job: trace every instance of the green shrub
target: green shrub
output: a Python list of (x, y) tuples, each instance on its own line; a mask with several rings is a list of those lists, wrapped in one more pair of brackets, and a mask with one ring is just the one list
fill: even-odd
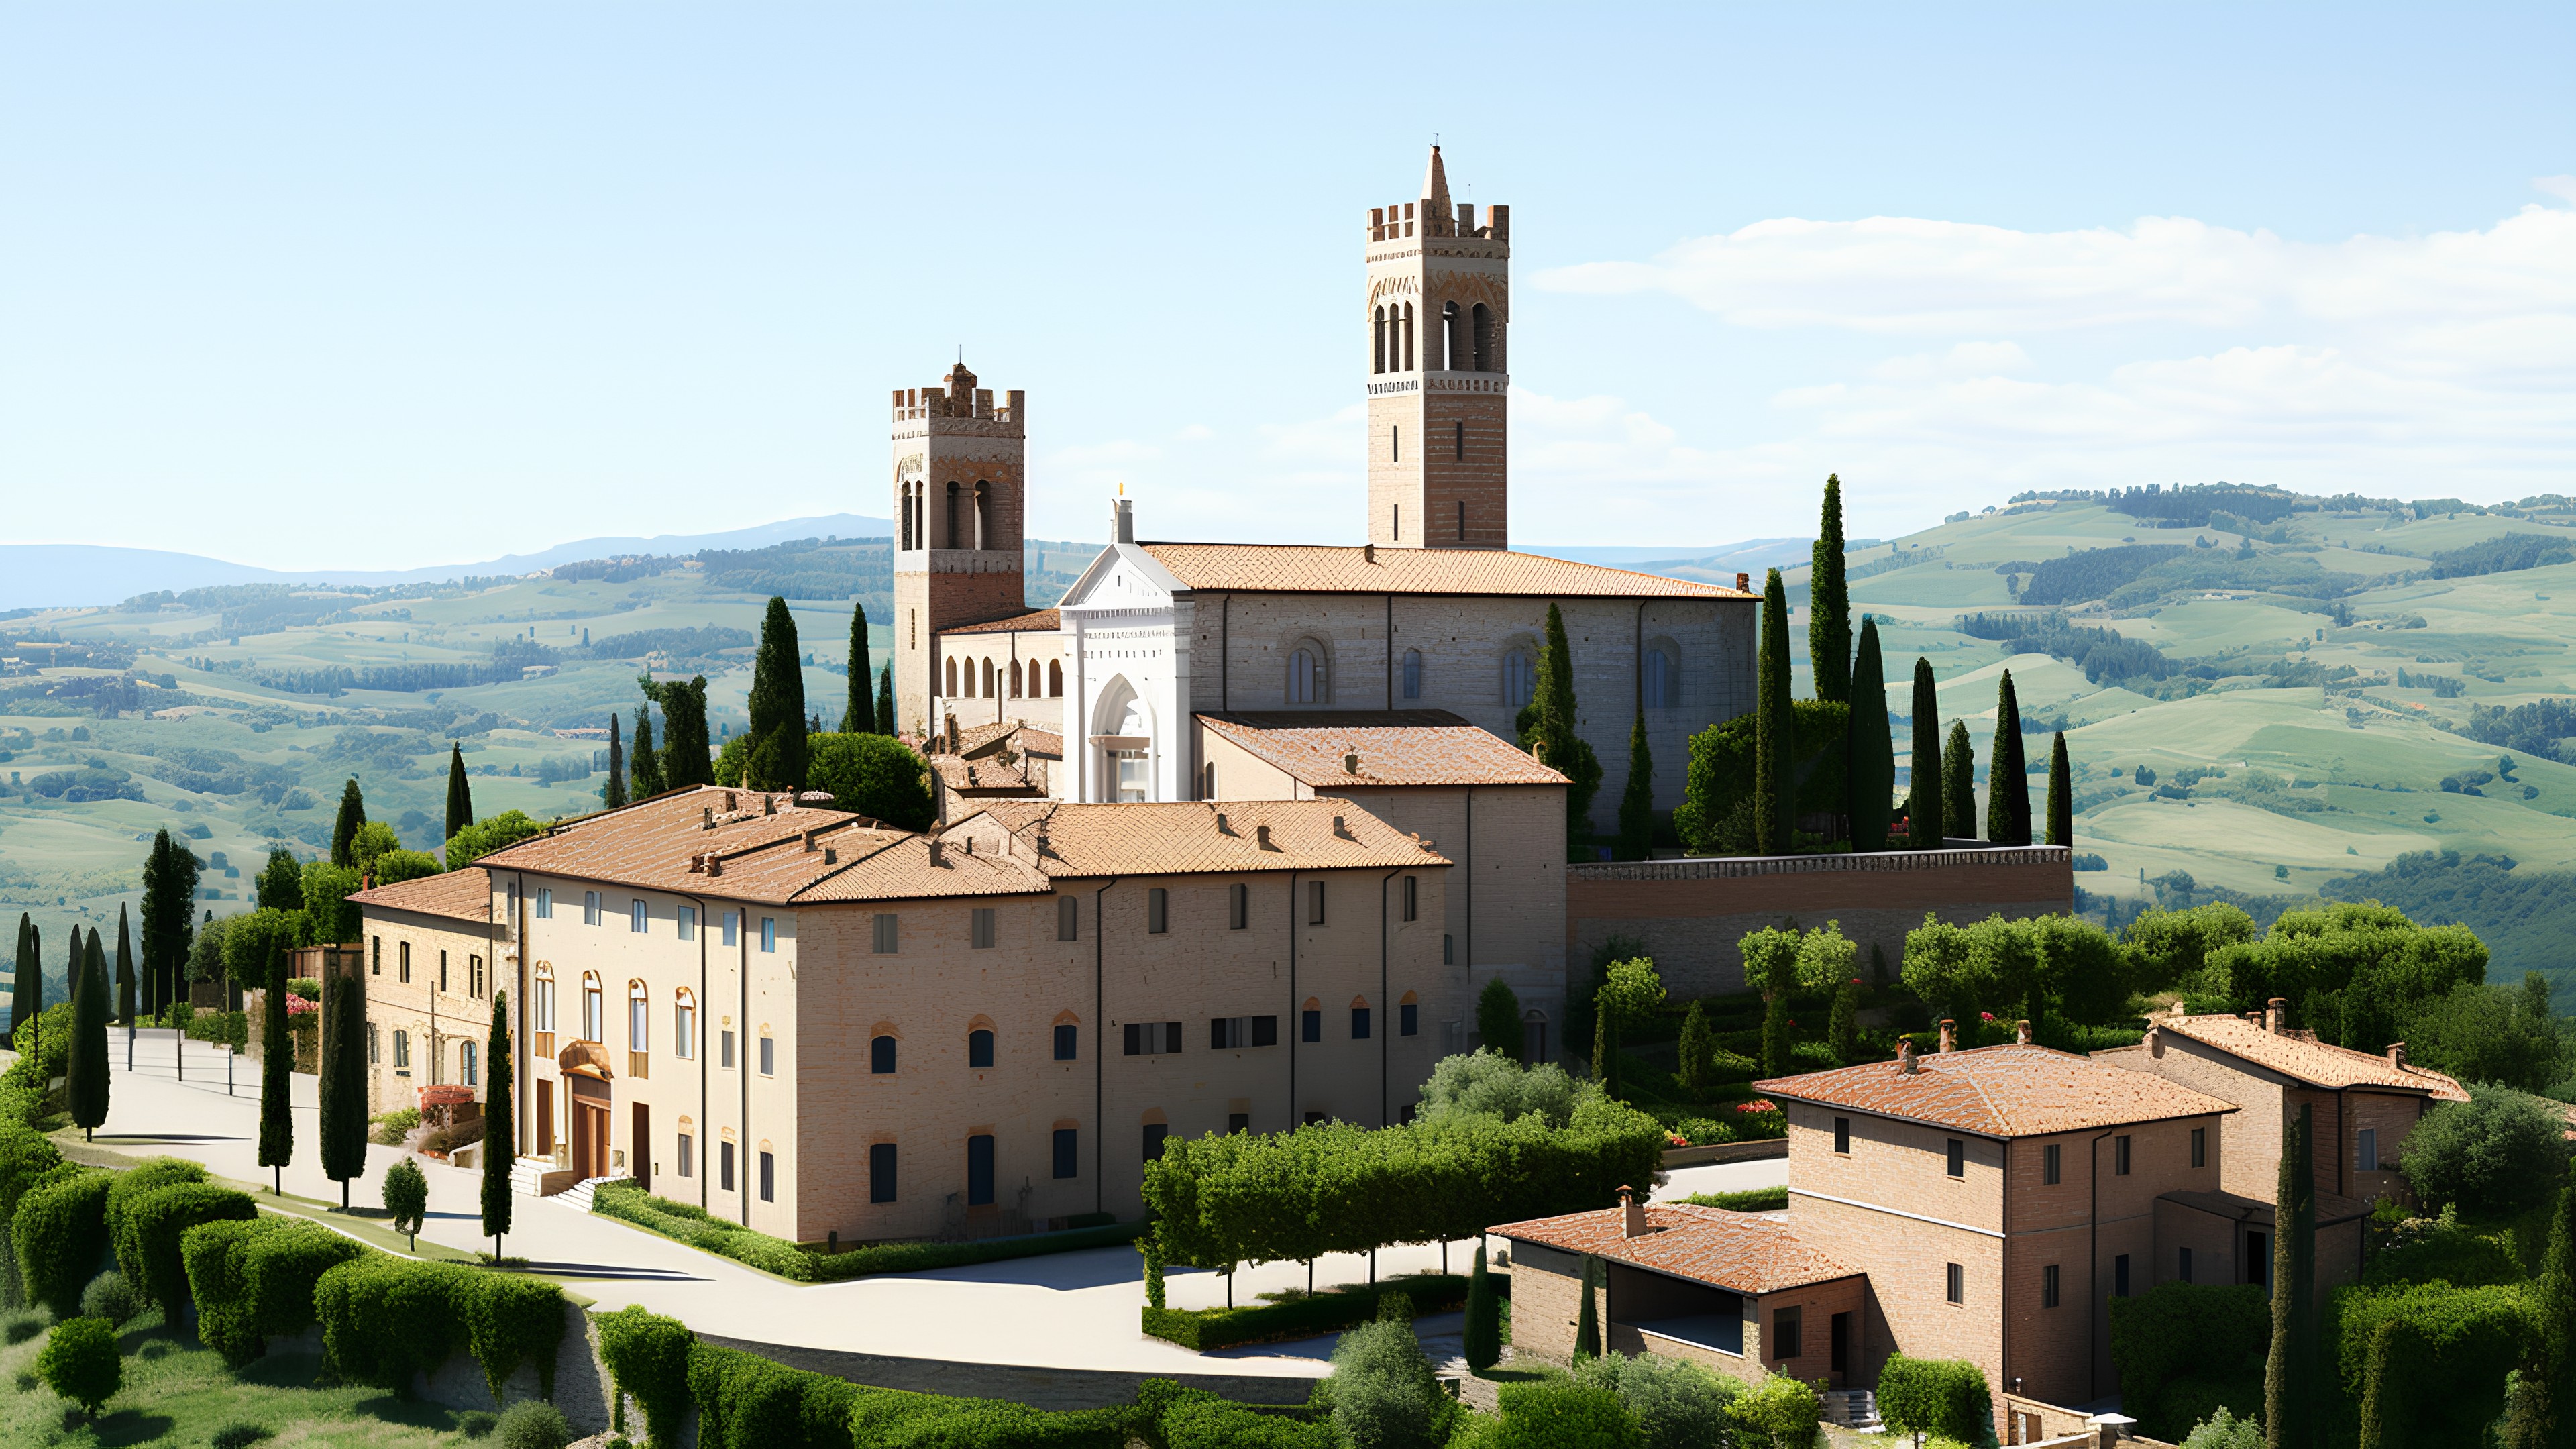
[(1606, 1388), (1565, 1379), (1503, 1384), (1498, 1393), (1499, 1419), (1477, 1427), (1470, 1442), (1478, 1449), (1643, 1449), (1643, 1439), (1618, 1395)]
[(2569, 1155), (2566, 1114), (2544, 1100), (2500, 1087), (2472, 1084), (2469, 1102), (2438, 1104), (2408, 1132), (2401, 1150), (2401, 1166), (2416, 1191), (2427, 1203), (2456, 1205), (2463, 1213), (2484, 1216), (2508, 1215), (2542, 1202), (2565, 1176)]
[(565, 1416), (552, 1403), (538, 1399), (521, 1401), (510, 1406), (498, 1419), (498, 1449), (562, 1449), (574, 1436)]
[(121, 1386), (122, 1370), (114, 1327), (101, 1318), (76, 1317), (57, 1324), (37, 1359), (37, 1373), (58, 1396), (73, 1401), (95, 1418)]
[(0, 1118), (0, 1226), (11, 1220), (24, 1193), (63, 1163), (63, 1158), (53, 1142), (15, 1118)]
[(696, 1206), (648, 1194), (629, 1179), (600, 1184), (594, 1191), (593, 1211), (798, 1282), (830, 1282), (871, 1275), (921, 1271), (1128, 1243), (1143, 1234), (1144, 1223), (1102, 1224), (1049, 1233), (959, 1243), (905, 1242), (861, 1246), (836, 1254), (808, 1252), (796, 1244), (713, 1216)]
[(274, 1436), (274, 1431), (262, 1425), (248, 1422), (235, 1422), (217, 1429), (210, 1439), (211, 1449), (246, 1449), (250, 1445)]
[(1468, 1280), (1458, 1275), (1425, 1274), (1390, 1280), (1376, 1288), (1350, 1284), (1307, 1295), (1230, 1309), (1184, 1310), (1144, 1308), (1143, 1332), (1201, 1352), (1243, 1344), (1290, 1341), (1353, 1327), (1376, 1319), (1381, 1291), (1401, 1291), (1409, 1297), (1418, 1313), (1446, 1312), (1464, 1305)]
[(2505, 1407), (2507, 1373), (2521, 1364), (2540, 1331), (2524, 1289), (2512, 1286), (2458, 1288), (2436, 1282), (2381, 1289), (2346, 1288), (2334, 1294), (2335, 1348), (2345, 1390), (2367, 1418), (2376, 1416), (2384, 1426), (2385, 1442), (2476, 1445)]
[(1332, 1425), (1347, 1443), (1378, 1449), (1428, 1449), (1447, 1442), (1460, 1409), (1438, 1386), (1435, 1372), (1420, 1347), (1408, 1317), (1383, 1317), (1345, 1332), (1333, 1351)]
[(1749, 1213), (1785, 1210), (1788, 1206), (1788, 1187), (1784, 1184), (1779, 1186), (1741, 1191), (1693, 1194), (1680, 1199), (1681, 1203), (1713, 1207), (1731, 1211)]
[(2267, 1449), (2267, 1440), (2258, 1419), (2250, 1416), (2238, 1418), (2224, 1406), (2199, 1424), (2181, 1442), (2180, 1449)]
[(2401, 1283), (2442, 1281), (2461, 1287), (2516, 1283), (2526, 1278), (2521, 1263), (2497, 1240), (2459, 1227), (2454, 1217), (2402, 1220), (2388, 1244), (2369, 1255), (2364, 1268), (2363, 1283), (2369, 1287), (2384, 1287)]
[(381, 1198), (390, 1215), (393, 1230), (405, 1233), (416, 1250), (416, 1234), (424, 1223), (427, 1209), (427, 1182), (419, 1168), (408, 1156), (387, 1167), (380, 1185)]
[(698, 1442), (702, 1449), (844, 1449), (852, 1443), (850, 1417), (857, 1389), (846, 1382), (796, 1370), (754, 1355), (698, 1342), (689, 1358), (689, 1393), (700, 1413)]
[(1816, 1388), (1804, 1382), (1776, 1374), (1765, 1379), (1729, 1404), (1729, 1412), (1735, 1423), (1737, 1449), (1810, 1449), (1820, 1443), (1821, 1404)]
[(2271, 1340), (2271, 1311), (2268, 1290), (2252, 1285), (2196, 1285), (2169, 1281), (2135, 1297), (2110, 1299), (2110, 1345), (2125, 1411), (2139, 1420), (2142, 1433), (2174, 1440), (2222, 1404), (2243, 1415), (2261, 1408), (2266, 1360)]
[(462, 1436), (470, 1440), (485, 1438), (491, 1435), (499, 1423), (499, 1416), (485, 1411), (474, 1410), (458, 1415), (457, 1427)]
[(1131, 1437), (1131, 1410), (1043, 1411), (1015, 1403), (880, 1390), (853, 1390), (854, 1401), (843, 1431), (849, 1436), (828, 1442), (898, 1449), (1124, 1449)]
[(462, 1345), (461, 1299), (475, 1270), (448, 1263), (417, 1263), (370, 1252), (329, 1269), (316, 1281), (313, 1310), (322, 1327), (326, 1364), (342, 1378), (383, 1388), (407, 1398), (415, 1374), (432, 1372)]
[(1881, 1370), (1876, 1391), (1879, 1410), (1888, 1427), (1902, 1433), (1918, 1432), (1974, 1443), (1992, 1431), (1993, 1399), (1980, 1367), (1965, 1361), (1912, 1358), (1899, 1354), (1891, 1357)]
[(373, 1140), (380, 1145), (400, 1146), (408, 1132), (420, 1125), (421, 1113), (417, 1107), (404, 1107), (374, 1119)]
[(182, 1234), (182, 1256), (198, 1318), (199, 1338), (237, 1368), (263, 1356), (268, 1335), (292, 1336), (315, 1324), (316, 1286), (325, 1272), (366, 1252), (362, 1246), (315, 1222), (275, 1217), (211, 1222), (190, 1228)]
[(1576, 1365), (1576, 1381), (1616, 1392), (1635, 1425), (1642, 1449), (1692, 1449), (1728, 1442), (1730, 1404), (1745, 1391), (1740, 1381), (1713, 1373), (1693, 1362), (1653, 1355), (1626, 1356), (1614, 1352)]
[(123, 1273), (112, 1269), (97, 1275), (83, 1290), (80, 1304), (82, 1316), (103, 1319), (119, 1329), (140, 1311), (141, 1300)]
[(115, 1175), (66, 1163), (23, 1196), (11, 1225), (12, 1242), (29, 1297), (53, 1309), (58, 1319), (76, 1316), (79, 1296), (105, 1255), (109, 1241), (103, 1209)]
[(259, 1215), (252, 1197), (230, 1187), (201, 1182), (180, 1182), (125, 1199), (121, 1216), (114, 1192), (109, 1201), (110, 1227), (118, 1260), (142, 1298), (173, 1310), (188, 1294), (181, 1239), (187, 1229), (214, 1221), (249, 1221)]
[(1551, 1062), (1525, 1067), (1514, 1058), (1497, 1050), (1452, 1055), (1439, 1061), (1423, 1087), (1417, 1118), (1426, 1121), (1475, 1116), (1497, 1121), (1514, 1121), (1535, 1112), (1553, 1128), (1569, 1124), (1576, 1101), (1586, 1094), (1598, 1095), (1598, 1087), (1577, 1083), (1563, 1067)]
[(41, 1311), (14, 1314), (9, 1317), (4, 1326), (0, 1326), (0, 1340), (11, 1346), (21, 1344), (43, 1332), (47, 1322), (45, 1315)]
[(620, 1311), (597, 1316), (601, 1356), (621, 1393), (633, 1395), (642, 1406), (651, 1440), (658, 1445), (677, 1445), (684, 1430), (690, 1399), (689, 1360), (696, 1337), (684, 1324), (634, 1305)]
[(171, 1185), (205, 1182), (207, 1173), (201, 1164), (185, 1159), (164, 1156), (147, 1159), (130, 1169), (115, 1174), (105, 1210), (112, 1241), (118, 1233), (127, 1205), (145, 1195)]
[(1311, 1421), (1276, 1412), (1266, 1413), (1222, 1399), (1209, 1391), (1181, 1387), (1175, 1381), (1155, 1379), (1139, 1384), (1138, 1401), (1144, 1439), (1156, 1449), (1341, 1449), (1341, 1441), (1329, 1422)]
[(557, 1358), (563, 1337), (566, 1304), (561, 1287), (550, 1281), (502, 1272), (485, 1272), (474, 1275), (457, 1306), (465, 1327), (468, 1347), (481, 1367), (495, 1402), (502, 1401), (508, 1380), (523, 1363), (536, 1368), (542, 1396), (552, 1398)]

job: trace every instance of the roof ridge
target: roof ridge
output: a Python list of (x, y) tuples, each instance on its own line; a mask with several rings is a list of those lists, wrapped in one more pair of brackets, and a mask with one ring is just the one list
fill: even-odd
[(1985, 1106), (1996, 1122), (2008, 1129), (2017, 1125), (2011, 1115), (1987, 1092), (1983, 1083), (1973, 1074), (1962, 1073), (1963, 1078)]

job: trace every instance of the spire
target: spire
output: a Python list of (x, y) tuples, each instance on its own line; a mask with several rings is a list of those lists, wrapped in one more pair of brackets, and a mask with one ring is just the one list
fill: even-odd
[(1435, 217), (1445, 217), (1454, 211), (1439, 145), (1434, 144), (1431, 151), (1421, 195), (1426, 200), (1428, 213)]

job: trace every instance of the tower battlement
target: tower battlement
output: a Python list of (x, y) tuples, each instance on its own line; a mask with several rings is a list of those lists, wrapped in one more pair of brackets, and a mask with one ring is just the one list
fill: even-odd
[(949, 418), (1021, 426), (1025, 424), (1025, 392), (1018, 390), (1007, 391), (997, 405), (995, 390), (976, 387), (976, 376), (960, 364), (936, 387), (892, 390), (892, 421), (899, 423)]
[(1416, 201), (1370, 209), (1365, 251), (1369, 430), (1369, 539), (1381, 547), (1508, 548), (1508, 456), (1509, 208), (1495, 204), (1480, 211), (1471, 203), (1453, 203), (1440, 150), (1433, 147)]
[(1484, 208), (1485, 223), (1478, 224), (1478, 208), (1472, 203), (1457, 203), (1453, 215), (1435, 207), (1428, 198), (1417, 201), (1369, 209), (1367, 227), (1368, 241), (1373, 244), (1416, 237), (1418, 229), (1422, 237), (1472, 238), (1508, 242), (1510, 207), (1498, 204)]

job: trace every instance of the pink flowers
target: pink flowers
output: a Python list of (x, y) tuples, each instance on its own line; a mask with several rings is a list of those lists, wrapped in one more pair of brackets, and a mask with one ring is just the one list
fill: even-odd
[(1676, 1131), (1667, 1131), (1666, 1135), (1669, 1146), (1678, 1147), (1686, 1147), (1691, 1145), (1683, 1134)]
[(319, 1004), (299, 996), (289, 995), (287, 999), (287, 1013), (290, 1019), (319, 1010)]
[(1754, 1099), (1737, 1105), (1735, 1109), (1741, 1113), (1775, 1113), (1779, 1111), (1777, 1105), (1766, 1099)]
[(1989, 1011), (1981, 1011), (1980, 1016), (1983, 1021), (1992, 1022), (1998, 1019)]

